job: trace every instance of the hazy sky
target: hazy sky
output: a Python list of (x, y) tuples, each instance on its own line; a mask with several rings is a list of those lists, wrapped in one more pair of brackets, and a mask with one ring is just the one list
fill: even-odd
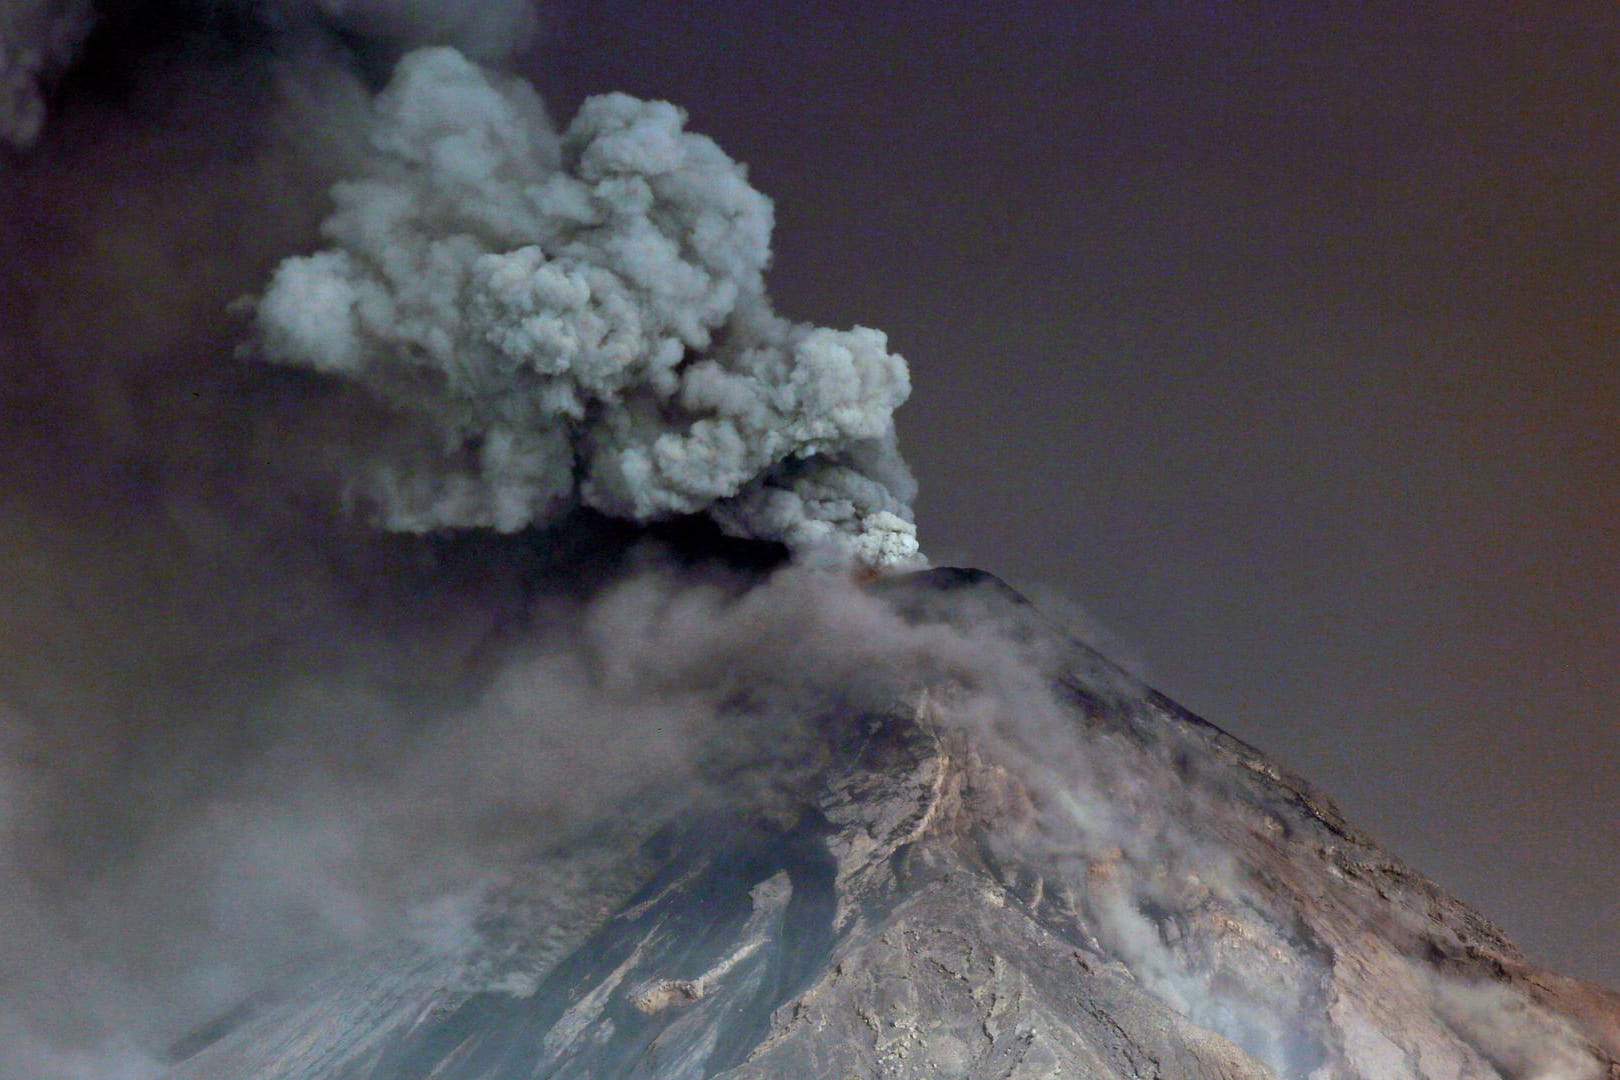
[(1021, 5), (581, 3), (552, 5), (546, 40), (527, 69), (562, 118), (588, 93), (616, 89), (678, 101), (778, 202), (776, 294), (783, 313), (823, 323), (881, 326), (911, 363), (916, 393), (900, 416), (903, 445), (920, 478), (922, 540), (936, 561), (977, 564), (1023, 586), (1055, 586), (1079, 601), (1161, 690), (1308, 775), (1392, 850), (1501, 923), (1528, 953), (1564, 970), (1620, 986), (1620, 398), (1620, 9), (1611, 4), (1452, 4), (1420, 18), (1386, 5), (1215, 4)]

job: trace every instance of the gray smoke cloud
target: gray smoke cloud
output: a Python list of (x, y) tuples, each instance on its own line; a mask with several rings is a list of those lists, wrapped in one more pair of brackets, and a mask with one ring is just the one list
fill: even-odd
[(875, 329), (839, 331), (788, 322), (772, 312), (762, 280), (770, 256), (771, 204), (711, 140), (684, 130), (685, 115), (672, 105), (611, 94), (589, 100), (560, 134), (527, 84), (479, 68), (453, 49), (435, 48), (407, 54), (374, 105), (363, 175), (334, 187), (335, 210), (321, 228), (332, 248), (282, 263), (255, 310), (265, 357), (357, 383), (418, 424), (413, 438), (356, 468), (352, 488), (386, 528), (410, 531), (484, 527), (513, 532), (581, 505), (639, 523), (706, 512), (732, 535), (780, 542), (812, 560), (890, 565), (918, 558), (910, 504), (914, 486), (896, 447), (893, 413), (910, 392), (906, 365)]

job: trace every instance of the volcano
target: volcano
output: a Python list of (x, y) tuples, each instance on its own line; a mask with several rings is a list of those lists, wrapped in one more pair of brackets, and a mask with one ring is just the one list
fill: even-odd
[[(911, 366), (879, 328), (803, 321), (770, 291), (776, 203), (681, 106), (562, 76), (598, 39), (546, 33), (532, 0), (5, 0), (0, 10), (0, 539), (0, 1080), (507, 1080), (511, 1078), (1193, 1078), (1620, 1080), (1620, 995), (1537, 968), (1485, 919), (1385, 853), (1307, 784), (1146, 685), (985, 572), (929, 567), (895, 415), (912, 394)], [(1281, 29), (1259, 19), (1234, 52), (1202, 14), (1174, 31), (1103, 14), (1050, 55), (1087, 78), (1071, 97), (1035, 79), (1016, 125), (1002, 79), (1034, 57), (994, 48), (976, 11), (951, 32), (994, 91), (937, 93), (956, 61), (918, 65), (927, 98), (908, 114), (866, 75), (928, 56), (898, 34), (881, 60), (825, 66), (809, 46), (837, 20), (817, 10), (804, 40), (705, 8), (697, 48), (716, 91), (793, 145), (763, 170), (833, 196), (900, 130), (948, 134), (966, 114), (969, 158), (895, 152), (895, 184), (849, 188), (852, 201), (893, 207), (873, 246), (809, 202), (797, 228), (830, 255), (800, 265), (858, 298), (903, 265), (934, 282), (909, 332), (997, 379), (957, 398), (956, 420), (919, 423), (937, 441), (979, 433), (974, 467), (938, 470), (964, 489), (1015, 466), (1040, 491), (1090, 468), (1059, 428), (1033, 415), (1004, 431), (989, 404), (1051, 399), (1060, 426), (1152, 419), (1176, 482), (1161, 488), (1119, 448), (1097, 482), (1188, 513), (1186, 537), (1209, 506), (1312, 547), (1344, 482), (1391, 476), (1426, 505), (1465, 504), (1541, 414), (1480, 410), (1452, 500), (1428, 460), (1455, 435), (1456, 386), (1479, 381), (1481, 322), (1443, 349), (1429, 320), (1364, 350), (1360, 328), (1445, 309), (1426, 268), (1480, 265), (1478, 199), (1444, 170), (1422, 215), (1399, 213), (1433, 147), (1589, 145), (1584, 91), (1568, 131), (1478, 127), (1501, 89), (1537, 83), (1458, 51), (1480, 99), (1440, 109), (1432, 57), (1390, 53), (1425, 77), (1411, 107), (1361, 124), (1374, 52), (1307, 24), (1299, 94), (1252, 60)], [(1357, 241), (1368, 292), (1326, 309), (1341, 270), (1318, 257), (1360, 234), (1371, 206), (1403, 246)], [(1400, 576), (1474, 558), (1424, 512), (1416, 547), (1380, 546)], [(1265, 72), (1255, 101), (1211, 114), (1184, 74)], [(1288, 471), (1235, 475), (1266, 458), (1242, 414), (1194, 425), (1247, 397), (1266, 409)], [(1560, 532), (1533, 552), (1579, 555), (1580, 522), (1531, 486), (1520, 494)], [(1533, 155), (1502, 184), (1501, 220), (1518, 223), (1547, 163)], [(1495, 229), (1513, 298), (1543, 269), (1513, 228)], [(638, 93), (664, 87), (651, 23), (624, 54)], [(1416, 458), (1350, 452), (1411, 416)], [(1543, 356), (1511, 334), (1504, 395), (1551, 402), (1512, 365)], [(1119, 90), (1151, 112), (1136, 154), (1120, 142)], [(909, 246), (924, 233), (963, 265), (951, 285)], [(1047, 120), (1085, 113), (1105, 137), (1063, 144)], [(1026, 521), (1107, 523), (1106, 502), (1073, 519), (1044, 497)], [(1416, 134), (1387, 175), (1342, 168)], [(1549, 305), (1548, 341), (1603, 323)], [(771, 57), (758, 85), (730, 61), (752, 39)], [(1167, 148), (1191, 153), (1193, 186), (1166, 185)], [(784, 41), (820, 89), (775, 78)], [(1159, 79), (1141, 47), (1183, 41)], [(554, 117), (538, 86), (561, 81), (572, 117)], [(1234, 146), (1228, 185), (1201, 140)], [(1506, 537), (1494, 512), (1455, 535)], [(1284, 138), (1291, 124), (1314, 101), (1322, 127)], [(1494, 294), (1468, 294), (1466, 309), (1519, 310)], [(1354, 95), (1316, 76), (1331, 52)], [(802, 106), (848, 100), (837, 125)], [(1049, 195), (1079, 232), (1050, 232)], [(1281, 569), (1256, 548), (1242, 571)], [(1390, 40), (1442, 40), (1401, 24)], [(1407, 250), (1416, 278), (1385, 272)], [(987, 538), (1024, 532), (1008, 513)], [(1281, 215), (1289, 176), (1305, 197)]]
[(927, 672), (885, 706), (867, 701), (789, 718), (794, 738), (739, 753), (720, 748), (704, 759), (709, 783), (684, 792), (640, 791), (535, 855), (482, 895), (467, 939), (454, 949), (402, 943), (318, 972), (274, 998), (249, 1001), (171, 1048), (173, 1080), (609, 1078), (1290, 1078), (1598, 1080), (1620, 1076), (1620, 995), (1528, 963), (1487, 920), (1384, 852), (1321, 795), (1247, 745), (1153, 691), (1065, 632), (996, 578), (973, 570), (939, 569), (881, 579), (866, 590), (912, 628), (994, 627), (998, 640), (1013, 642), (1054, 702), (1037, 739), (1019, 747), (1019, 715), (964, 720), (973, 691), (959, 672)]

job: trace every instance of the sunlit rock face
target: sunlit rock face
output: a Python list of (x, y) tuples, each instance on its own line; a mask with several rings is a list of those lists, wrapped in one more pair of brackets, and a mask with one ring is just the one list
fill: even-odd
[[(1047, 697), (1003, 696), (997, 708), (965, 717), (975, 693), (949, 672), (930, 672), (889, 707), (802, 717), (797, 740), (749, 761), (718, 754), (709, 791), (694, 805), (655, 791), (537, 854), (528, 868), (489, 890), (469, 944), (401, 946), (311, 978), (299, 993), (247, 1005), (174, 1048), (176, 1080), (308, 1077), (457, 1080), (554, 1077), (1223, 1078), (1609, 1080), (1620, 1075), (1620, 995), (1529, 966), (1488, 922), (1385, 854), (1318, 795), (1250, 748), (1143, 687), (1059, 631), (998, 582), (973, 572), (937, 570), (873, 586), (916, 625), (975, 622), (1019, 641)], [(1018, 708), (1048, 710), (1042, 724), (1024, 724)]]

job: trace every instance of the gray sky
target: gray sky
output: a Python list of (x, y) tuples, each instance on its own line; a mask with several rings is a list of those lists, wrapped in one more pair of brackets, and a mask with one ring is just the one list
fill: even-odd
[(617, 89), (681, 103), (779, 204), (775, 294), (785, 315), (884, 328), (911, 364), (916, 393), (900, 416), (904, 449), (921, 479), (921, 537), (935, 561), (973, 563), (1023, 586), (1055, 586), (1079, 601), (1161, 690), (1308, 775), (1392, 850), (1501, 923), (1528, 953), (1561, 969), (1620, 986), (1620, 544), (1620, 216), (1620, 10), (1610, 4), (1446, 5), (1426, 16), (1343, 5), (1155, 5), (709, 4), (556, 4), (530, 72), (560, 117), (586, 93)]

